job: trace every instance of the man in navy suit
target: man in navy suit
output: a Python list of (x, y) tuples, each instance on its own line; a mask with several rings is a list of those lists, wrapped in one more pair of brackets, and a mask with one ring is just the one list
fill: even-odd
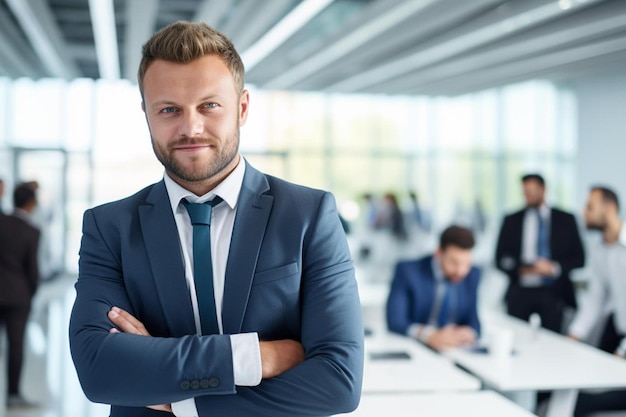
[(508, 314), (527, 321), (532, 313), (536, 313), (540, 316), (543, 327), (556, 332), (562, 332), (565, 307), (576, 308), (576, 298), (573, 284), (570, 278), (571, 270), (584, 266), (584, 251), (575, 217), (571, 214), (547, 205), (545, 201), (545, 181), (540, 174), (527, 174), (521, 178), (527, 207), (504, 218), (498, 238), (495, 257), (496, 266), (508, 276), (509, 284), (505, 296)]
[(477, 292), (480, 276), (480, 270), (472, 265), (472, 249), (475, 243), (472, 232), (468, 229), (457, 226), (450, 226), (441, 233), (438, 250), (434, 254), (417, 260), (399, 262), (396, 267), (387, 303), (387, 322), (389, 330), (418, 339), (434, 349), (439, 350), (473, 343), (480, 333), (480, 325), (477, 310)]
[[(70, 348), (83, 390), (92, 401), (112, 404), (110, 417), (148, 417), (170, 412), (177, 416), (326, 416), (355, 410), (360, 397), (363, 361), (363, 327), (353, 265), (332, 194), (295, 185), (256, 171), (238, 152), (239, 127), (245, 123), (249, 106), (249, 93), (244, 88), (244, 65), (229, 39), (205, 24), (178, 22), (159, 31), (144, 46), (138, 79), (154, 152), (165, 168), (164, 179), (125, 199), (88, 210), (84, 216), (76, 299), (70, 322)], [(196, 253), (195, 236), (187, 206), (211, 201), (210, 228), (210, 252)], [(193, 268), (211, 254), (212, 291), (208, 293)], [(212, 300), (217, 331), (205, 333), (207, 300)]]

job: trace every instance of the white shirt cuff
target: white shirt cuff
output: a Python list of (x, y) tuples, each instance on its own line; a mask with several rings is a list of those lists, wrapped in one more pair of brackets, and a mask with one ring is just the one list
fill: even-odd
[(407, 330), (407, 335), (416, 339), (424, 343), (426, 343), (431, 334), (435, 332), (437, 328), (433, 326), (414, 323), (409, 326)]
[(260, 349), (258, 335), (255, 331), (251, 333), (236, 334), (230, 335), (231, 341), (232, 354), (234, 378), (235, 385), (240, 386), (256, 386), (260, 384), (262, 377), (262, 371)]
[(171, 404), (172, 409), (172, 413), (177, 417), (198, 417), (198, 414), (194, 398), (189, 399), (177, 402)]

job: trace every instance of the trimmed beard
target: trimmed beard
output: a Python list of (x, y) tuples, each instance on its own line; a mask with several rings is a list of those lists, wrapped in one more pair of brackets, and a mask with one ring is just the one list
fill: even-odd
[(204, 171), (193, 171), (172, 156), (172, 149), (181, 145), (202, 144), (208, 144), (211, 142), (206, 139), (194, 140), (187, 138), (180, 139), (175, 142), (168, 144), (166, 151), (159, 147), (151, 134), (151, 139), (153, 150), (157, 158), (168, 172), (186, 182), (197, 182), (206, 180), (213, 177), (225, 169), (234, 159), (238, 154), (240, 135), (239, 126), (237, 126), (233, 134), (225, 140), (226, 145), (215, 155), (215, 159), (205, 167)]

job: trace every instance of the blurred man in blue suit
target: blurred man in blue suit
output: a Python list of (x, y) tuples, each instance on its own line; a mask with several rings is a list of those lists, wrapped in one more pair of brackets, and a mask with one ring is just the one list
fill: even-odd
[(144, 45), (138, 83), (155, 154), (165, 168), (164, 179), (125, 199), (88, 210), (84, 216), (76, 299), (70, 322), (71, 351), (82, 387), (92, 401), (112, 404), (110, 417), (157, 417), (168, 411), (177, 416), (326, 416), (352, 411), (360, 399), (363, 361), (363, 330), (360, 305), (352, 261), (332, 194), (295, 185), (256, 171), (239, 153), (239, 127), (246, 122), (250, 95), (244, 88), (244, 67), (231, 41), (205, 24), (179, 22), (162, 29)]
[(480, 325), (477, 310), (477, 292), (480, 276), (480, 270), (472, 265), (472, 249), (475, 243), (472, 232), (468, 229), (457, 226), (450, 226), (441, 233), (438, 250), (434, 254), (417, 260), (399, 262), (396, 267), (387, 303), (387, 322), (389, 330), (418, 339), (434, 349), (438, 350), (470, 344), (474, 343), (480, 333)]

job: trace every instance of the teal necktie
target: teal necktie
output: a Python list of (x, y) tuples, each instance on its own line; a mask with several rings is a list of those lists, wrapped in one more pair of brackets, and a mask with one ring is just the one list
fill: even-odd
[(214, 334), (219, 334), (214, 295), (210, 232), (212, 209), (224, 200), (217, 196), (214, 199), (203, 204), (199, 203), (190, 203), (186, 200), (182, 200), (189, 214), (193, 228), (193, 251), (194, 279), (202, 333), (203, 335)]

